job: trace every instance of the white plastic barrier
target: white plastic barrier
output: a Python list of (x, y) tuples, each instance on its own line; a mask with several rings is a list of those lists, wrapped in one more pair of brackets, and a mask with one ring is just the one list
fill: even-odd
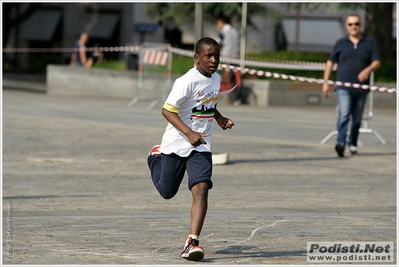
[(140, 50), (139, 55), (138, 91), (138, 95), (126, 106), (133, 107), (139, 100), (148, 100), (152, 101), (147, 107), (148, 110), (153, 108), (159, 103), (165, 101), (168, 93), (171, 89), (172, 59), (172, 53), (169, 48), (169, 44), (157, 43), (143, 43)]

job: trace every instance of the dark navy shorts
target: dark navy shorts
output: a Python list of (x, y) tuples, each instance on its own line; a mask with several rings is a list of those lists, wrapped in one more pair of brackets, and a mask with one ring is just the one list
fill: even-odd
[(147, 162), (150, 169), (153, 182), (161, 196), (167, 199), (172, 198), (177, 192), (180, 186), (186, 171), (188, 175), (188, 188), (191, 189), (195, 185), (202, 182), (207, 182), (210, 190), (213, 186), (211, 179), (212, 175), (212, 154), (209, 152), (203, 152), (193, 151), (188, 157), (181, 157), (175, 154), (156, 156), (150, 155)]

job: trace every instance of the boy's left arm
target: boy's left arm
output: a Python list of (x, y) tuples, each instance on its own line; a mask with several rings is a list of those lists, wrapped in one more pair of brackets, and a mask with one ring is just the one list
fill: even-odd
[(223, 117), (220, 112), (216, 109), (215, 112), (214, 117), (218, 124), (223, 130), (230, 129), (234, 126), (234, 122), (228, 118)]

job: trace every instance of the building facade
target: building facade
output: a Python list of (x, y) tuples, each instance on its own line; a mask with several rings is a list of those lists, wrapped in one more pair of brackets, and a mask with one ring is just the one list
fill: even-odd
[[(87, 46), (111, 47), (118, 46), (137, 46), (144, 42), (170, 43), (167, 31), (172, 30), (156, 24), (144, 12), (146, 3), (94, 3), (90, 2), (84, 3), (59, 3), (53, 2), (41, 4), (30, 17), (23, 22), (19, 27), (11, 32), (8, 42), (3, 44), (4, 47), (63, 47), (68, 48), (73, 47), (81, 32), (87, 32), (91, 38)], [(266, 2), (262, 4), (279, 11), (285, 15), (283, 22), (278, 26), (270, 17), (252, 17), (260, 31), (248, 28), (246, 35), (246, 52), (273, 51), (283, 45), (292, 50), (298, 40), (300, 50), (311, 50), (330, 51), (335, 40), (345, 34), (344, 21), (346, 15), (354, 11), (343, 11), (332, 8), (321, 8), (314, 12), (306, 10), (301, 10), (301, 19), (299, 20), (297, 10), (287, 10), (283, 4)], [(181, 41), (189, 46), (195, 43), (195, 34), (194, 23), (179, 28), (181, 35)], [(204, 21), (204, 35), (216, 38), (219, 33), (215, 23)], [(33, 55), (26, 54), (17, 56), (21, 66), (26, 65), (27, 59)], [(106, 56), (116, 59), (120, 59), (127, 56), (122, 52), (113, 52)], [(67, 63), (70, 57), (70, 53), (64, 52), (57, 55), (61, 59), (61, 63)], [(29, 4), (21, 2), (19, 9), (21, 13)], [(239, 29), (239, 21), (232, 24)], [(364, 11), (357, 12), (364, 18)], [(300, 20), (300, 27), (295, 27)], [(300, 32), (298, 39), (297, 28)]]

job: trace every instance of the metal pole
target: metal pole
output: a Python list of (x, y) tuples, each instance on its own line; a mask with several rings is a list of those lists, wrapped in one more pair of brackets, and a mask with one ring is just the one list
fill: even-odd
[(165, 101), (167, 97), (168, 92), (172, 89), (171, 88), (172, 80), (171, 82), (172, 76), (172, 64), (173, 54), (170, 48), (171, 48), (169, 45), (168, 54), (167, 72), (167, 79), (166, 86), (166, 90), (164, 90), (163, 101)]
[[(370, 92), (369, 99), (370, 97), (369, 104), (369, 111), (368, 115), (371, 119), (373, 116), (373, 92), (375, 91), (371, 90)], [(374, 72), (371, 72), (370, 77), (370, 81), (369, 85), (372, 86), (374, 85)]]
[(246, 47), (246, 37), (247, 19), (247, 4), (248, 3), (244, 2), (242, 4), (242, 11), (241, 30), (240, 49), (240, 67), (243, 68), (244, 68), (245, 55)]
[(195, 32), (196, 40), (198, 40), (203, 37), (203, 8), (202, 3), (195, 3)]
[[(368, 121), (372, 119), (373, 117), (373, 110), (374, 98), (373, 96), (374, 92), (372, 89), (369, 93), (368, 110), (368, 116), (365, 118), (363, 118), (364, 123), (365, 127), (361, 127), (359, 130), (359, 132), (364, 133), (371, 133), (375, 135), (380, 141), (384, 146), (386, 143), (386, 142), (377, 131), (369, 128)], [(369, 85), (372, 86), (374, 85), (374, 72), (371, 72), (370, 75), (370, 80)]]
[(300, 31), (301, 13), (301, 8), (302, 8), (301, 4), (298, 4), (298, 6), (296, 18), (296, 27), (295, 44), (295, 53), (299, 53), (300, 49)]
[[(367, 129), (368, 129), (368, 121), (372, 119), (373, 115), (373, 90), (370, 90), (368, 97), (368, 101), (367, 106), (368, 110), (367, 117), (363, 117), (363, 121), (362, 121), (365, 127), (361, 127)], [(374, 72), (371, 72), (370, 75), (369, 81), (369, 85), (372, 86), (374, 85)]]
[(140, 46), (139, 57), (139, 61), (138, 66), (139, 64), (138, 77), (138, 95), (131, 100), (127, 105), (128, 108), (130, 108), (134, 106), (140, 99), (145, 99), (146, 97), (145, 92), (143, 88), (143, 81), (144, 59), (144, 53), (143, 48), (144, 47)]

